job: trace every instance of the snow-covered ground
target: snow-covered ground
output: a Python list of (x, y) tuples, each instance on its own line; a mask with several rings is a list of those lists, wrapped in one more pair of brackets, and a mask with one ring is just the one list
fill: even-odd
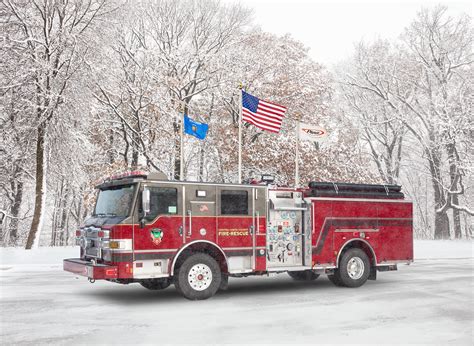
[(105, 282), (88, 283), (86, 279), (62, 271), (62, 258), (77, 256), (76, 248), (42, 248), (27, 252), (20, 249), (0, 249), (1, 264), (0, 269), (1, 290), (0, 311), (1, 318), (0, 341), (1, 345), (20, 344), (57, 344), (206, 343), (285, 343), (354, 343), (365, 344), (396, 343), (473, 344), (474, 309), (473, 242), (455, 241), (415, 241), (415, 263), (409, 266), (401, 265), (398, 272), (379, 273), (377, 281), (368, 281), (363, 287), (356, 289), (336, 288), (324, 276), (311, 283), (295, 282), (284, 274), (273, 277), (258, 277), (230, 280), (229, 290), (218, 294), (210, 300), (194, 302), (185, 300), (172, 287), (160, 292), (149, 291), (136, 284), (126, 286)]

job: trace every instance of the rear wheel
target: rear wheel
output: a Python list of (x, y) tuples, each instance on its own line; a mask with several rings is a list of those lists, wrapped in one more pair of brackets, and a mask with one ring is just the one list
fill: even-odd
[(166, 288), (171, 285), (171, 280), (168, 278), (162, 278), (160, 279), (150, 279), (141, 281), (140, 284), (144, 287), (151, 290), (161, 290)]
[(297, 281), (312, 281), (317, 279), (320, 275), (315, 273), (311, 270), (306, 270), (302, 271), (289, 271), (288, 274), (290, 277)]
[(201, 253), (192, 255), (185, 260), (182, 264), (175, 276), (175, 285), (178, 291), (186, 298), (192, 300), (201, 300), (209, 298), (215, 294), (221, 285), (221, 272), (218, 263), (210, 256), (206, 254)]
[(334, 275), (328, 276), (331, 281), (337, 286), (354, 287), (360, 287), (366, 282), (370, 274), (370, 262), (368, 257), (364, 251), (358, 248), (352, 248), (344, 252), (339, 264), (339, 268), (334, 271)]

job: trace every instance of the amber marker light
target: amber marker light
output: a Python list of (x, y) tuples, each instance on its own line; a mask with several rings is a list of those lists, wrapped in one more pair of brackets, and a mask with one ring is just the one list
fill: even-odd
[(120, 247), (120, 242), (118, 241), (110, 241), (109, 244), (109, 248), (112, 249), (119, 249)]

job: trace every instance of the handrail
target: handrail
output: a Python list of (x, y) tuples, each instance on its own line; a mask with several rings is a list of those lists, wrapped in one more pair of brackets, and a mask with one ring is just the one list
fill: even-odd
[(188, 236), (191, 236), (192, 234), (192, 211), (190, 210), (188, 210), (189, 224)]
[(308, 209), (305, 207), (275, 207), (277, 208), (273, 208), (273, 210), (282, 210), (299, 211), (305, 211)]

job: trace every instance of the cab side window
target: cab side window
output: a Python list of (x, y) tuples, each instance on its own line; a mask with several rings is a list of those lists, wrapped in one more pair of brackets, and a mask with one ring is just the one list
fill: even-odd
[(154, 220), (157, 216), (162, 215), (172, 215), (177, 214), (178, 210), (178, 194), (176, 188), (156, 187), (149, 187), (150, 193), (150, 212), (147, 216), (145, 220), (150, 221)]
[(221, 190), (221, 215), (248, 215), (248, 191), (236, 190)]

